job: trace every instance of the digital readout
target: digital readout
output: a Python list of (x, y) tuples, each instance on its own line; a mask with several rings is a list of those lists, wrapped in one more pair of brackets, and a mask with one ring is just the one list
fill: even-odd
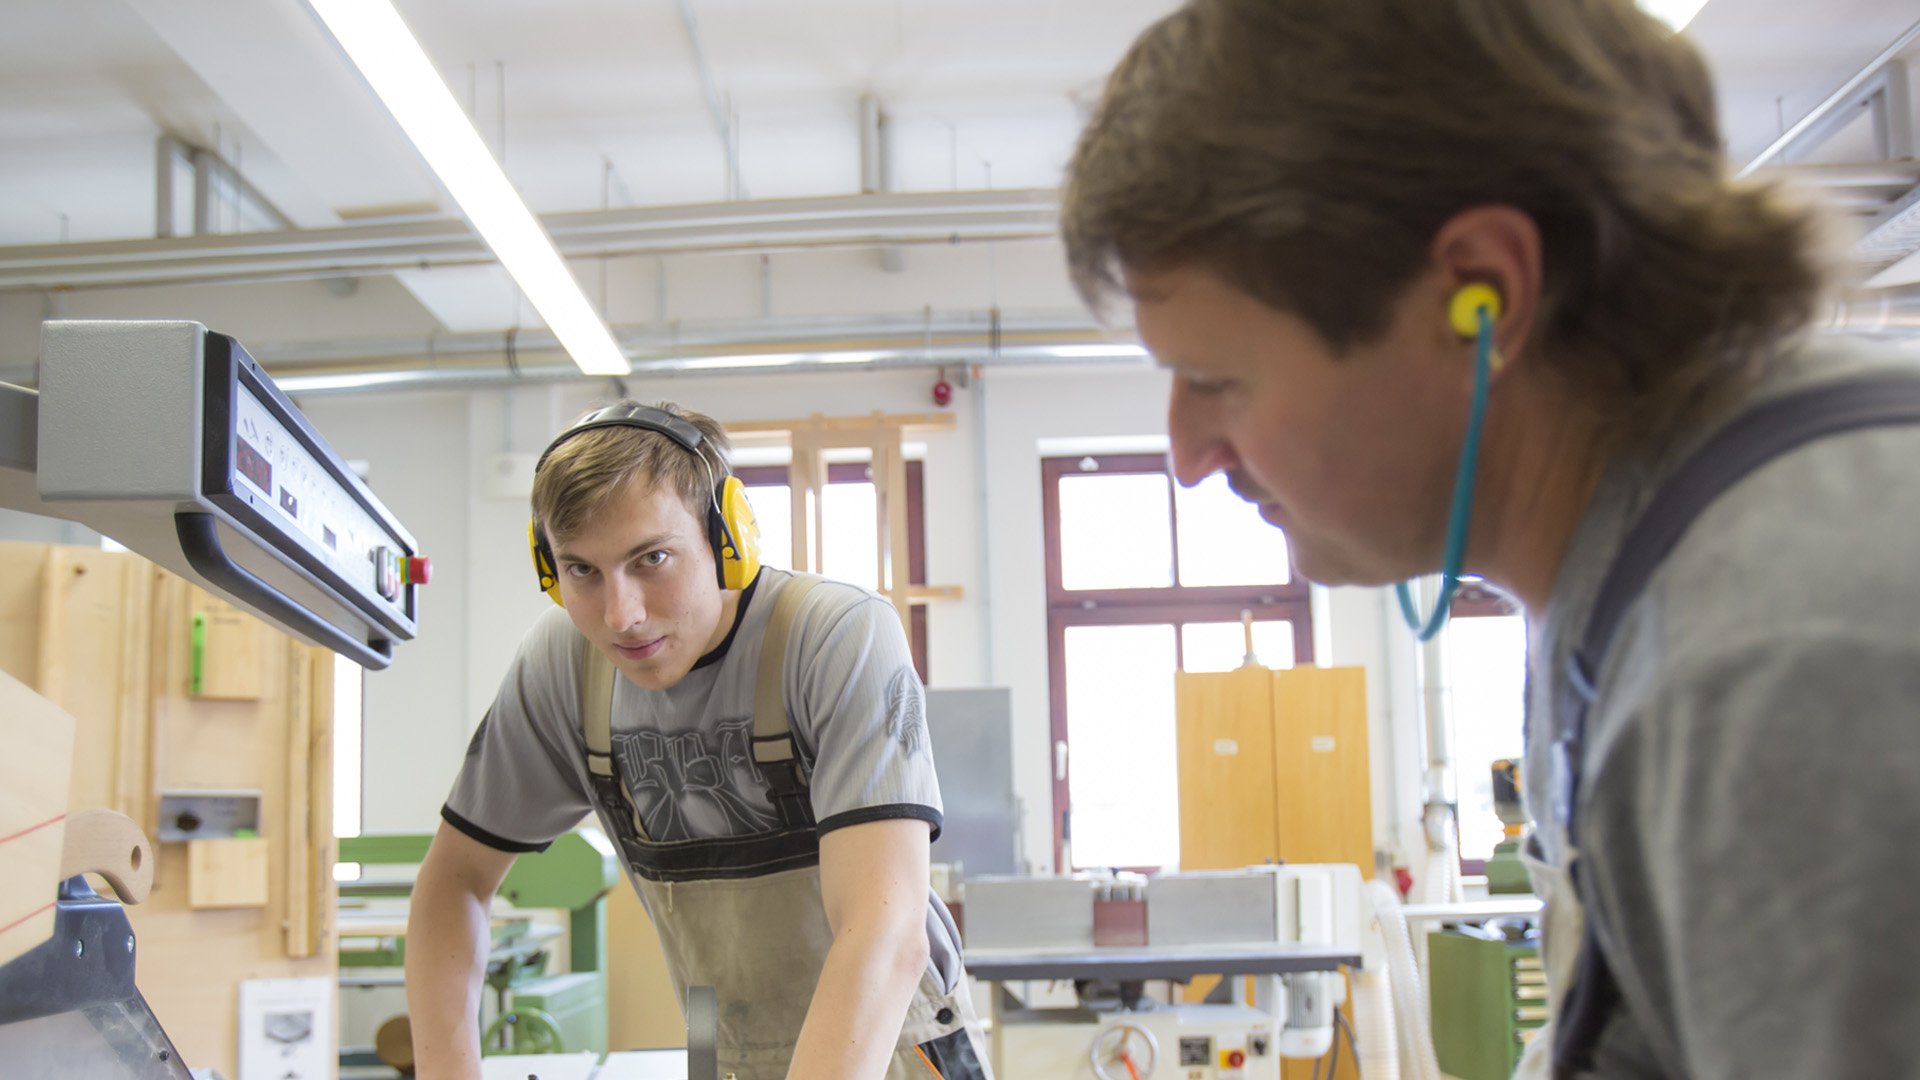
[(240, 473), (253, 483), (264, 493), (272, 493), (272, 465), (262, 454), (243, 437), (236, 436), (237, 448), (237, 468)]

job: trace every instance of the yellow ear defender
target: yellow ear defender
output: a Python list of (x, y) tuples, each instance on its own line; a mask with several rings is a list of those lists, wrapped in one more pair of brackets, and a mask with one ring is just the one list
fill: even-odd
[(557, 604), (564, 607), (559, 587), (559, 579), (552, 555), (543, 535), (536, 522), (530, 519), (528, 529), (529, 542), (532, 560), (535, 567), (540, 589)]
[[(536, 465), (536, 474), (556, 448), (567, 440), (586, 431), (606, 427), (631, 427), (663, 434), (702, 461), (708, 471), (711, 482), (707, 521), (708, 540), (715, 556), (717, 581), (722, 589), (741, 590), (753, 581), (760, 568), (759, 530), (742, 483), (728, 472), (714, 480), (715, 461), (701, 448), (705, 438), (697, 427), (683, 418), (655, 407), (621, 404), (597, 410), (559, 434), (543, 452)], [(557, 604), (563, 605), (555, 557), (536, 519), (529, 522), (529, 545), (539, 587)]]
[(1485, 308), (1491, 320), (1497, 321), (1502, 313), (1502, 301), (1499, 293), (1493, 286), (1483, 283), (1470, 283), (1457, 290), (1450, 301), (1449, 317), (1450, 325), (1461, 337), (1469, 340), (1476, 339), (1480, 333), (1479, 311)]

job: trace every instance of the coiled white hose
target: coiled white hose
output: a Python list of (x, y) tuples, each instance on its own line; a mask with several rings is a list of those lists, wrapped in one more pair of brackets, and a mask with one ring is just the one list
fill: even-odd
[(1400, 1080), (1400, 1057), (1396, 1040), (1395, 1015), (1388, 976), (1376, 970), (1362, 970), (1351, 975), (1353, 995), (1355, 999), (1354, 1024), (1358, 1039), (1357, 1051), (1360, 1065), (1360, 1075), (1366, 1080)]
[(1401, 908), (1400, 898), (1383, 881), (1375, 880), (1366, 885), (1370, 902), (1385, 945), (1395, 1015), (1400, 1019), (1399, 1029), (1405, 1038), (1407, 1073), (1417, 1080), (1443, 1080), (1434, 1054), (1428, 1005), (1419, 974), (1409, 930)]

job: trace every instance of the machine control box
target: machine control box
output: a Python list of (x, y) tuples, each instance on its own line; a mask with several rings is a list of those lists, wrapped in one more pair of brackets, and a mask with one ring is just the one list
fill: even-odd
[(190, 321), (51, 321), (43, 327), (35, 470), (38, 496), (48, 513), (85, 524), (153, 561), (232, 600), (277, 626), (371, 668), (388, 666), (393, 643), (416, 636), (419, 588), (429, 571), (411, 536), (238, 342)]

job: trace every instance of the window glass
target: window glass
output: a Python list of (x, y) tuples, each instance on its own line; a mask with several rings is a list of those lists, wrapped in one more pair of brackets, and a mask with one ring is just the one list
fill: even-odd
[(792, 569), (791, 498), (789, 486), (784, 484), (747, 486), (745, 490), (760, 530), (762, 565), (783, 569)]
[(334, 737), (333, 777), (334, 827), (336, 837), (348, 838), (360, 836), (362, 827), (363, 805), (363, 731), (364, 721), (363, 698), (364, 670), (357, 664), (343, 657), (336, 657), (334, 662), (333, 693), (334, 715), (332, 721)]
[(1503, 836), (1503, 826), (1494, 812), (1490, 763), (1501, 758), (1518, 759), (1523, 755), (1523, 727), (1527, 645), (1524, 617), (1517, 615), (1458, 618), (1448, 623), (1446, 648), (1458, 781), (1460, 847), (1462, 859), (1487, 859)]
[[(1246, 650), (1245, 632), (1240, 622), (1190, 623), (1181, 626), (1182, 668), (1188, 672), (1226, 672), (1242, 666)], [(1294, 630), (1291, 622), (1278, 620), (1256, 620), (1253, 624), (1253, 644), (1257, 663), (1264, 667), (1277, 669), (1293, 667), (1294, 662)]]
[(1174, 726), (1174, 638), (1171, 624), (1069, 627), (1065, 633), (1066, 686), (1073, 855), (1076, 866), (1172, 866), (1178, 863), (1179, 846), (1177, 750)]
[(1179, 582), (1185, 586), (1210, 586), (1283, 584), (1291, 579), (1286, 535), (1260, 517), (1256, 507), (1232, 492), (1224, 475), (1215, 473), (1191, 488), (1179, 487), (1175, 492)]
[(1058, 488), (1059, 497), (1062, 586), (1073, 590), (1167, 587), (1173, 585), (1171, 507), (1168, 497), (1169, 479), (1165, 474), (1087, 474), (1062, 476)]
[(825, 529), (822, 568), (825, 576), (845, 581), (871, 589), (878, 588), (877, 553), (878, 549), (876, 492), (872, 482), (856, 483), (830, 483), (824, 490), (822, 496)]

